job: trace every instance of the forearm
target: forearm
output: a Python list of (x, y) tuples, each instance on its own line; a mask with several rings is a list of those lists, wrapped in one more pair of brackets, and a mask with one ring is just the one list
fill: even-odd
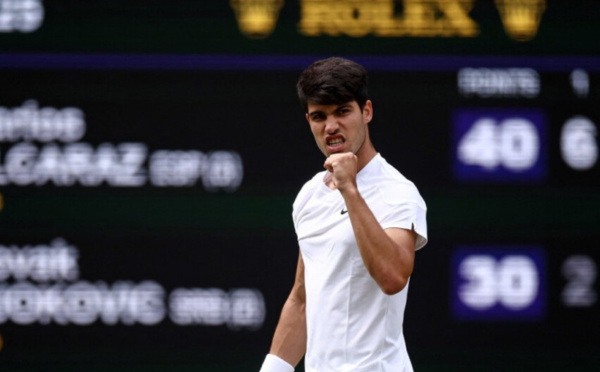
[(387, 231), (383, 229), (356, 188), (350, 188), (342, 192), (362, 259), (368, 271), (384, 292), (390, 294), (396, 293), (404, 288), (413, 270), (414, 258), (414, 231)]
[(304, 302), (296, 300), (291, 295), (287, 300), (283, 307), (277, 328), (274, 335), (270, 351), (270, 354), (273, 354), (284, 360), (293, 366), (297, 365), (304, 355), (306, 351), (306, 325), (305, 306)]
[(295, 367), (305, 354), (307, 338), (306, 333), (306, 314), (305, 309), (306, 297), (304, 281), (304, 264), (301, 254), (299, 254), (294, 285), (287, 300), (284, 304), (271, 346), (270, 353), (282, 359), (291, 365)]

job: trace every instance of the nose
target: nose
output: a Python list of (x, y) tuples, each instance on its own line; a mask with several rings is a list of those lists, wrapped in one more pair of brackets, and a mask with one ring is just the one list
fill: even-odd
[(329, 116), (325, 124), (325, 129), (326, 133), (330, 134), (334, 134), (338, 129), (339, 127), (339, 125), (335, 117), (333, 116)]

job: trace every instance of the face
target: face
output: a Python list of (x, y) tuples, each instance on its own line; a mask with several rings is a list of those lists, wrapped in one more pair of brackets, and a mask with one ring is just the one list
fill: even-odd
[(362, 111), (356, 101), (352, 101), (347, 103), (341, 104), (324, 105), (308, 104), (308, 112), (306, 116), (317, 145), (326, 157), (336, 153), (351, 152), (360, 157), (362, 151), (366, 142), (370, 147), (370, 142), (367, 125), (371, 121), (373, 112), (371, 101), (367, 101)]

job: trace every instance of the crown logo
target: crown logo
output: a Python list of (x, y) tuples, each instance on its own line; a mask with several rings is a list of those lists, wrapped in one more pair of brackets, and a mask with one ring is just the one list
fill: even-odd
[(536, 35), (538, 30), (542, 15), (546, 8), (546, 0), (495, 0), (496, 5), (501, 17), (506, 33), (512, 38), (518, 41), (527, 41), (533, 39)]
[(250, 38), (264, 38), (270, 35), (273, 31), (277, 22), (280, 10), (283, 5), (284, 0), (231, 0), (229, 5), (234, 9), (239, 28), (241, 32)]

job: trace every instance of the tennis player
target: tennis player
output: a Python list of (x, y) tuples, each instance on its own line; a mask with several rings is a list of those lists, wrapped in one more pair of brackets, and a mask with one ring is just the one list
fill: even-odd
[(293, 205), (293, 219), (300, 249), (295, 282), (283, 308), (270, 350), (262, 365), (261, 372), (292, 372), (302, 358), (307, 372), (408, 372), (413, 371), (406, 347), (402, 328), (410, 275), (413, 270), (415, 252), (427, 243), (426, 206), (415, 185), (389, 164), (375, 149), (369, 136), (369, 124), (373, 117), (373, 104), (367, 97), (367, 73), (361, 65), (349, 60), (335, 57), (317, 61), (303, 71), (297, 84), (298, 95), (306, 111), (306, 117), (317, 145), (325, 156), (324, 168), (302, 187)]

